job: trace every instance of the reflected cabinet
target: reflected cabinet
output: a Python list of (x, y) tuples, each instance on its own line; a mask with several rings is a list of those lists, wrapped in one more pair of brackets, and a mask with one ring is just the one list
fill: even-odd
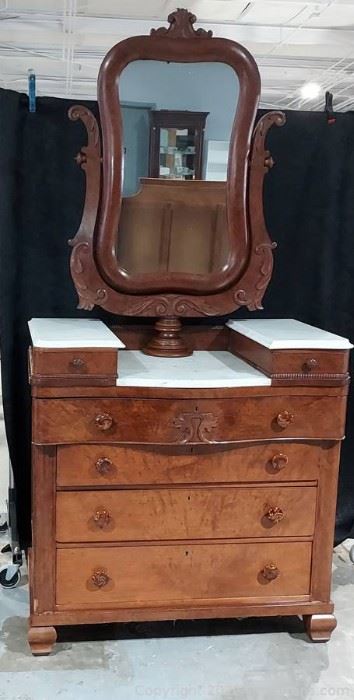
[(150, 155), (149, 176), (153, 178), (159, 178), (183, 180), (201, 180), (203, 176), (203, 149), (205, 124), (208, 113), (187, 111), (153, 110), (150, 113)]

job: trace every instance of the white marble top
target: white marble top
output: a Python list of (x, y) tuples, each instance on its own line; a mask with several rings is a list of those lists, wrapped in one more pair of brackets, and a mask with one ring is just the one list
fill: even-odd
[(163, 387), (174, 388), (195, 388), (265, 386), (271, 384), (271, 379), (245, 362), (226, 351), (195, 351), (192, 356), (181, 358), (159, 358), (146, 355), (139, 351), (125, 351), (119, 353), (119, 361), (117, 386)]
[(250, 319), (241, 321), (235, 320), (229, 320), (226, 325), (235, 331), (249, 338), (263, 346), (273, 350), (278, 349), (329, 349), (346, 350), (353, 347), (349, 340), (335, 334), (321, 330), (313, 326), (291, 319)]
[(34, 318), (28, 322), (32, 340), (33, 347), (52, 348), (122, 348), (126, 347), (102, 321), (95, 319)]

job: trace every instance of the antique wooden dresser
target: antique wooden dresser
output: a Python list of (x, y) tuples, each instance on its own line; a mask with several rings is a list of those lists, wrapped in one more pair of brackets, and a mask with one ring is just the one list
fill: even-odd
[[(48, 653), (56, 640), (56, 625), (99, 622), (268, 615), (302, 615), (312, 640), (327, 640), (336, 625), (330, 595), (333, 536), (340, 443), (344, 435), (349, 342), (296, 322), (264, 321), (260, 330), (256, 321), (232, 322), (226, 327), (189, 331), (208, 350), (196, 351), (192, 358), (151, 358), (134, 349), (118, 350), (119, 342), (99, 321), (34, 320), (30, 323), (33, 340), (30, 365), (33, 401), (33, 548), (31, 558), (31, 622), (29, 640), (33, 653)], [(127, 347), (139, 345), (139, 330), (118, 330)]]
[[(30, 559), (31, 611), (29, 641), (33, 654), (49, 653), (56, 639), (57, 625), (121, 621), (277, 615), (301, 615), (312, 640), (327, 641), (336, 624), (330, 599), (331, 565), (340, 443), (344, 436), (350, 343), (346, 339), (291, 320), (232, 320), (218, 324), (218, 316), (229, 319), (237, 309), (262, 310), (262, 300), (272, 275), (274, 242), (268, 236), (263, 213), (263, 179), (274, 164), (265, 142), (269, 127), (286, 122), (282, 112), (267, 113), (255, 123), (261, 82), (255, 60), (243, 46), (194, 26), (196, 17), (182, 8), (169, 16), (169, 27), (154, 27), (150, 35), (128, 38), (112, 48), (102, 62), (98, 82), (100, 125), (86, 106), (72, 106), (68, 116), (86, 128), (87, 142), (76, 157), (87, 182), (81, 225), (72, 241), (70, 268), (81, 310), (92, 311), (96, 305), (120, 317), (120, 325), (110, 329), (95, 319), (35, 319), (30, 322), (32, 345), (29, 355), (33, 428), (33, 543)], [(127, 84), (151, 89), (148, 102), (166, 109), (169, 95), (161, 95), (161, 86), (180, 90), (177, 108), (208, 113), (205, 139), (224, 120), (230, 116), (230, 95), (235, 100), (228, 125), (229, 154), (226, 181), (140, 179), (132, 196), (122, 196), (124, 179), (134, 171), (126, 144), (120, 102)], [(186, 155), (194, 151), (187, 134), (181, 134)], [(132, 326), (124, 322), (124, 316), (134, 318)], [(183, 319), (196, 319), (191, 325), (180, 323)], [(156, 326), (140, 321), (153, 318)]]

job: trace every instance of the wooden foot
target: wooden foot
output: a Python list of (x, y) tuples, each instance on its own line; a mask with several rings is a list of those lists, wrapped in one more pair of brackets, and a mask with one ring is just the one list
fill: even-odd
[(33, 655), (46, 655), (50, 654), (55, 644), (57, 637), (56, 631), (54, 627), (51, 626), (47, 627), (30, 627), (28, 634), (28, 642), (30, 646)]
[(156, 333), (143, 350), (145, 354), (158, 357), (164, 357), (168, 358), (189, 356), (193, 353), (186, 345), (180, 334), (182, 326), (180, 320), (175, 317), (166, 317), (158, 320), (155, 324)]
[(333, 631), (336, 627), (337, 623), (335, 616), (332, 614), (314, 614), (310, 615), (304, 615), (303, 619), (306, 631), (312, 641), (325, 642), (329, 640)]

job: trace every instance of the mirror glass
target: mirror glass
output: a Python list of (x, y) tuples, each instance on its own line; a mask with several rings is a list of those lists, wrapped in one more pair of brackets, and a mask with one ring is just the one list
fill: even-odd
[(125, 268), (129, 275), (145, 273), (163, 273), (202, 274), (226, 268), (228, 253), (228, 236), (226, 220), (226, 179), (229, 143), (238, 100), (239, 84), (233, 68), (221, 63), (171, 63), (155, 61), (134, 61), (122, 71), (119, 84), (119, 97), (122, 111), (123, 129), (123, 196), (116, 250), (120, 265)]

